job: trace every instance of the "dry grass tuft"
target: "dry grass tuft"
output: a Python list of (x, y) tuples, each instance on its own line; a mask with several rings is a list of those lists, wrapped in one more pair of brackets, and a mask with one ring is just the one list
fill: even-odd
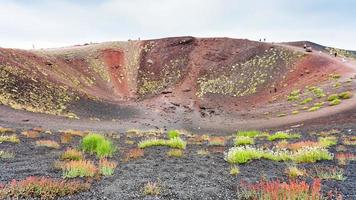
[(37, 141), (36, 142), (36, 146), (48, 147), (49, 148), (57, 149), (61, 146), (56, 142), (51, 140), (39, 140)]
[(144, 195), (149, 196), (158, 196), (160, 194), (161, 190), (161, 189), (160, 185), (156, 182), (147, 182), (144, 186), (143, 191)]
[(140, 148), (132, 148), (134, 149), (130, 149), (126, 152), (125, 156), (125, 160), (127, 161), (130, 160), (137, 159), (144, 156), (144, 150)]

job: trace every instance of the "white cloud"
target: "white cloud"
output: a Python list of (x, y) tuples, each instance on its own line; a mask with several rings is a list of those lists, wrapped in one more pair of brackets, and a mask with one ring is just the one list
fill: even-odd
[[(328, 12), (330, 10), (314, 9), (317, 4), (325, 2), (320, 0), (310, 1), (305, 0), (297, 1), (284, 1), (280, 0), (268, 1), (248, 0), (250, 1), (234, 0), (131, 0), (83, 1), (32, 1), (35, 3), (25, 3), (21, 1), (0, 0), (0, 46), (7, 47), (31, 48), (33, 43), (38, 47), (54, 47), (66, 45), (72, 45), (91, 41), (126, 40), (130, 38), (154, 38), (185, 35), (219, 37), (231, 37), (257, 39), (265, 37), (270, 40), (279, 41), (304, 40), (310, 40), (329, 45), (345, 48), (355, 49), (356, 40), (353, 36), (356, 31), (353, 20), (343, 20), (336, 14), (343, 11)], [(342, 30), (347, 28), (347, 32)]]

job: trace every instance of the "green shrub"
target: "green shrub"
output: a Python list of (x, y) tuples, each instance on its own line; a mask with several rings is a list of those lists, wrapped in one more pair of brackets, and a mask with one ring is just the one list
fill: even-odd
[(265, 150), (262, 156), (262, 158), (263, 158), (275, 161), (288, 161), (292, 160), (291, 155), (293, 153), (284, 149), (276, 149), (274, 150)]
[(237, 136), (242, 136), (249, 137), (253, 138), (258, 136), (261, 135), (261, 132), (256, 130), (250, 130), (248, 131), (239, 131), (237, 132)]
[(175, 138), (180, 136), (180, 132), (177, 130), (169, 130), (167, 133), (168, 138), (170, 139)]
[(254, 139), (250, 137), (244, 136), (236, 136), (235, 140), (234, 142), (236, 146), (245, 145), (254, 144)]
[(99, 158), (106, 157), (112, 156), (112, 155), (116, 150), (111, 141), (108, 140), (103, 136), (99, 134), (92, 133), (84, 137), (81, 143), (81, 148), (86, 152), (88, 152), (92, 154), (96, 153)]
[(335, 101), (333, 100), (339, 99), (339, 98), (338, 94), (332, 94), (328, 96), (327, 101)]
[(279, 139), (293, 139), (302, 137), (298, 134), (291, 134), (284, 132), (278, 131), (280, 132), (276, 132), (275, 134), (268, 136), (268, 138), (267, 139), (271, 141), (273, 141)]
[(155, 138), (146, 140), (139, 142), (138, 147), (141, 148), (145, 148), (155, 146), (167, 146), (172, 148), (185, 149), (186, 145), (186, 142), (181, 139), (182, 138), (177, 137), (167, 140), (161, 139), (157, 139)]
[(348, 99), (352, 97), (352, 93), (349, 91), (345, 91), (347, 92), (343, 92), (338, 95), (340, 97), (338, 98), (344, 99)]
[(262, 149), (257, 149), (250, 146), (243, 146), (241, 147), (234, 147), (229, 150), (225, 155), (225, 160), (230, 163), (235, 164), (233, 163), (243, 164), (249, 162), (250, 160), (259, 159), (263, 156), (264, 152)]
[(300, 101), (300, 105), (304, 105), (312, 101), (314, 99), (310, 97), (305, 99), (301, 102)]
[(328, 136), (330, 137), (319, 137), (318, 141), (320, 145), (320, 146), (325, 147), (335, 146), (337, 143), (337, 138), (333, 136)]
[(265, 150), (256, 148), (249, 146), (244, 146), (242, 147), (236, 147), (230, 148), (228, 152), (225, 155), (224, 159), (228, 162), (232, 164), (238, 163), (239, 164), (243, 164), (248, 162), (252, 160), (259, 159), (263, 158), (275, 161), (293, 161), (297, 163), (312, 163), (321, 160), (332, 160), (333, 156), (327, 149), (318, 147), (307, 147), (296, 150), (298, 151), (280, 150), (276, 149), (272, 150)]
[(186, 142), (180, 138), (178, 137), (174, 138), (173, 138), (169, 140), (166, 142), (167, 146), (171, 147), (172, 148), (185, 149), (186, 147)]
[(116, 150), (116, 149), (113, 145), (111, 141), (107, 140), (102, 141), (97, 147), (95, 152), (99, 158), (107, 157), (111, 157)]
[(298, 149), (292, 156), (292, 160), (297, 163), (313, 163), (317, 161), (324, 160), (331, 160), (333, 159), (333, 155), (330, 153), (329, 153), (327, 149), (318, 147), (305, 147), (307, 148)]
[(138, 146), (139, 148), (143, 148), (155, 146), (166, 146), (166, 141), (168, 140), (160, 139), (152, 138), (154, 139), (150, 139), (139, 142)]
[(81, 143), (81, 145), (82, 149), (86, 152), (93, 153), (95, 153), (98, 146), (98, 145), (104, 141), (105, 141), (105, 137), (102, 135), (93, 133), (84, 137)]
[(336, 99), (334, 100), (333, 100), (329, 102), (329, 106), (333, 106), (337, 105), (341, 103), (341, 100), (340, 99)]

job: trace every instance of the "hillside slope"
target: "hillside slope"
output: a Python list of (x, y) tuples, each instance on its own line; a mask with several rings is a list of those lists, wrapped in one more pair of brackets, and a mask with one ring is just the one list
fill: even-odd
[[(175, 120), (175, 115), (182, 116), (178, 120), (194, 122), (203, 118), (228, 116), (241, 119), (275, 117), (281, 113), (288, 113), (299, 108), (286, 101), (286, 97), (295, 89), (305, 90), (309, 87), (321, 87), (327, 94), (346, 91), (354, 91), (355, 85), (352, 78), (356, 75), (351, 55), (346, 50), (339, 54), (347, 59), (348, 63), (341, 62), (341, 58), (333, 58), (327, 54), (332, 50), (317, 44), (319, 52), (306, 53), (302, 50), (303, 42), (274, 44), (227, 38), (210, 38), (176, 37), (153, 40), (118, 42), (109, 42), (64, 48), (26, 51), (24, 50), (0, 48), (0, 104), (28, 111), (78, 118), (95, 118), (113, 120), (128, 117), (132, 115), (149, 115), (153, 118), (157, 117)], [(340, 87), (332, 87), (337, 82), (346, 82)], [(333, 74), (337, 74), (340, 79), (332, 81)]]

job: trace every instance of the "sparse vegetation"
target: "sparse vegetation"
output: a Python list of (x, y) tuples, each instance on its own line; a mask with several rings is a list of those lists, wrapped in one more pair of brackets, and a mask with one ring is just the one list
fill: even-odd
[(316, 177), (322, 179), (331, 179), (339, 181), (341, 181), (345, 180), (344, 173), (344, 169), (334, 168), (316, 167), (315, 169), (316, 173)]
[(243, 188), (238, 193), (239, 199), (267, 199), (282, 199), (286, 198), (292, 200), (318, 200), (322, 198), (321, 191), (321, 183), (319, 179), (314, 179), (312, 184), (310, 185), (306, 182), (302, 181), (292, 180), (287, 183), (285, 182), (280, 182), (279, 180), (271, 181), (261, 181), (255, 184), (245, 184), (241, 186)]
[(142, 141), (138, 144), (138, 147), (141, 148), (145, 148), (155, 146), (167, 146), (172, 148), (185, 149), (186, 145), (186, 142), (180, 138), (178, 137), (167, 140), (154, 138)]
[(326, 96), (324, 92), (321, 88), (317, 87), (316, 87), (312, 86), (314, 87), (309, 87), (308, 90), (313, 93), (314, 96), (318, 98), (324, 97)]
[(280, 113), (276, 116), (279, 117), (284, 117), (288, 115), (285, 113)]
[(287, 100), (290, 101), (295, 101), (299, 100), (300, 92), (300, 90), (294, 90), (287, 96)]
[(0, 184), (0, 199), (8, 199), (6, 198), (15, 199), (30, 199), (34, 198), (45, 199), (55, 199), (59, 197), (63, 197), (67, 195), (72, 195), (76, 193), (88, 190), (90, 188), (90, 184), (86, 183), (83, 183), (79, 181), (67, 181), (55, 179), (44, 177), (27, 177), (26, 179), (18, 181), (14, 180), (6, 185), (2, 186)]
[(276, 161), (292, 161), (298, 163), (312, 163), (321, 160), (331, 160), (333, 157), (333, 155), (323, 148), (317, 147), (308, 147), (300, 149), (295, 151), (279, 150), (266, 150), (249, 146), (244, 146), (242, 147), (234, 147), (229, 150), (225, 155), (225, 160), (230, 163), (235, 164), (235, 163), (242, 164), (246, 163), (252, 160), (259, 159), (263, 158)]
[(300, 105), (304, 105), (312, 101), (314, 99), (310, 97), (305, 99), (301, 102), (300, 101)]
[(318, 106), (314, 106), (308, 109), (309, 112), (313, 112), (318, 110), (322, 107)]
[(161, 190), (161, 189), (160, 185), (156, 182), (147, 182), (144, 186), (143, 191), (144, 195), (149, 196), (158, 196), (160, 194)]
[(212, 146), (224, 146), (225, 144), (225, 138), (223, 137), (209, 137), (208, 142), (209, 145)]
[(64, 130), (60, 132), (64, 132), (62, 133), (67, 134), (74, 136), (84, 137), (86, 134), (85, 132), (78, 130), (74, 130), (68, 129), (70, 130)]
[(117, 167), (117, 163), (112, 161), (109, 161), (105, 158), (101, 159), (100, 158), (99, 165), (100, 173), (105, 176), (112, 176), (114, 173), (115, 168)]
[(230, 163), (235, 164), (233, 163), (243, 164), (248, 162), (251, 160), (258, 159), (262, 158), (264, 154), (264, 150), (251, 147), (252, 146), (243, 146), (241, 147), (234, 147), (229, 150), (225, 155), (225, 160)]
[(236, 137), (234, 142), (236, 146), (245, 145), (255, 144), (254, 143), (254, 139), (250, 137), (244, 136), (236, 136)]
[(336, 145), (337, 143), (337, 138), (334, 136), (328, 136), (326, 137), (319, 137), (318, 142), (320, 145), (321, 146), (326, 148), (332, 146)]
[(294, 110), (294, 112), (293, 110), (291, 114), (295, 115), (300, 113), (299, 112), (298, 110)]
[(71, 160), (78, 161), (83, 159), (84, 157), (82, 153), (82, 152), (79, 151), (75, 149), (67, 149), (61, 156), (60, 158), (63, 160)]
[(238, 167), (234, 165), (234, 167), (233, 165), (230, 169), (230, 175), (235, 176), (239, 174), (240, 172), (239, 168)]
[(301, 176), (305, 176), (306, 174), (306, 172), (305, 171), (300, 169), (295, 166), (291, 166), (286, 169), (286, 173), (289, 177), (294, 178), (296, 178)]
[(336, 99), (334, 100), (333, 100), (329, 102), (329, 106), (333, 106), (338, 105), (342, 102), (341, 101), (340, 99)]
[(287, 148), (294, 151), (307, 147), (321, 147), (320, 143), (318, 142), (311, 141), (307, 140), (308, 141), (302, 141), (294, 143), (288, 144), (283, 148)]
[(129, 149), (125, 155), (125, 157), (126, 161), (133, 159), (137, 159), (144, 156), (144, 150), (139, 148), (135, 148), (133, 149)]
[(327, 101), (333, 101), (339, 99), (339, 98), (338, 94), (332, 94), (328, 96)]
[(166, 145), (172, 148), (185, 149), (186, 147), (186, 142), (180, 138), (179, 137), (177, 138), (178, 137), (171, 139), (167, 141), (166, 140)]
[(61, 133), (60, 141), (62, 144), (66, 144), (71, 142), (73, 137), (72, 135), (67, 133), (63, 133), (62, 135)]
[(179, 158), (183, 156), (184, 154), (184, 152), (180, 149), (172, 149), (168, 151), (167, 154), (169, 157), (175, 157)]
[(200, 149), (197, 151), (197, 155), (201, 156), (205, 156), (209, 155), (209, 151), (208, 151), (204, 149)]
[(73, 160), (75, 161), (70, 161), (66, 163), (65, 162), (63, 167), (62, 165), (63, 175), (63, 177), (66, 178), (85, 177), (94, 177), (97, 173), (98, 170), (96, 166), (90, 161), (86, 160), (81, 160), (77, 161)]
[(17, 143), (21, 142), (20, 141), (16, 135), (14, 134), (12, 135), (0, 135), (0, 144), (4, 142)]
[(37, 141), (36, 142), (36, 146), (45, 147), (50, 148), (57, 149), (61, 146), (55, 141), (51, 140), (39, 140)]
[(0, 134), (10, 133), (14, 133), (15, 131), (13, 129), (9, 128), (1, 127), (0, 125)]
[(349, 91), (345, 91), (347, 92), (343, 92), (339, 94), (338, 93), (338, 97), (341, 99), (348, 99), (352, 97), (354, 95)]
[(344, 145), (349, 145), (353, 146), (351, 145), (356, 145), (356, 136), (354, 135), (350, 136), (343, 137), (342, 141)]
[(355, 161), (356, 159), (356, 154), (350, 153), (339, 153), (335, 155), (336, 159), (340, 165), (345, 165), (350, 161)]
[(40, 132), (38, 131), (32, 130), (29, 130), (21, 132), (21, 134), (29, 138), (37, 138), (39, 136)]
[(167, 140), (162, 139), (152, 138), (153, 139), (149, 139), (139, 142), (138, 147), (141, 148), (145, 148), (155, 146), (168, 146), (167, 144)]
[(177, 130), (169, 130), (167, 133), (168, 138), (171, 139), (175, 138), (180, 136), (180, 132)]
[(6, 151), (0, 150), (0, 159), (7, 159), (15, 157), (14, 156), (14, 154)]
[(268, 138), (267, 139), (271, 141), (277, 140), (280, 139), (294, 139), (302, 137), (299, 135), (301, 134), (292, 134), (284, 132), (278, 131), (280, 132), (277, 132), (272, 135), (268, 136)]
[(324, 148), (314, 147), (308, 147), (297, 150), (292, 156), (292, 160), (298, 163), (313, 163), (317, 161), (324, 160), (332, 160), (333, 158), (333, 154), (331, 154), (328, 150)]
[(242, 136), (249, 137), (253, 138), (261, 135), (262, 133), (259, 131), (255, 130), (251, 130), (249, 131), (239, 131), (237, 132), (237, 136)]
[(107, 139), (103, 136), (99, 134), (92, 133), (84, 137), (81, 143), (81, 148), (86, 152), (93, 154), (95, 153), (97, 156), (101, 158), (106, 157), (111, 157), (112, 155), (116, 150), (111, 141)]

